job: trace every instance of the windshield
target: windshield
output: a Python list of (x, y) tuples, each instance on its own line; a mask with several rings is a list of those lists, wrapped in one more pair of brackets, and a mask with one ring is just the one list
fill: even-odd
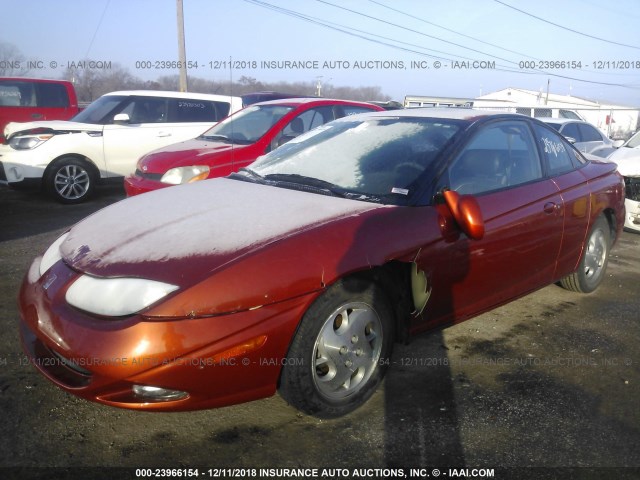
[(403, 117), (398, 118), (376, 117), (360, 119), (346, 118), (317, 128), (260, 158), (250, 166), (251, 170), (266, 180), (273, 178), (294, 180), (298, 178), (312, 179), (334, 187), (331, 191), (351, 192), (350, 198), (355, 198), (358, 193), (366, 200), (388, 203), (405, 204), (408, 196), (415, 192), (420, 185), (419, 179), (460, 129), (460, 121)]
[(124, 100), (130, 98), (126, 96), (107, 95), (100, 98), (90, 104), (87, 108), (80, 112), (71, 119), (71, 121), (82, 123), (95, 124), (105, 124), (110, 122), (105, 121), (108, 115)]
[(631, 148), (636, 148), (640, 146), (640, 132), (639, 132), (634, 135), (634, 136), (630, 138), (625, 146)]
[(200, 138), (210, 140), (219, 140), (228, 141), (232, 143), (247, 144), (251, 144), (256, 142), (272, 127), (284, 116), (295, 108), (294, 106), (271, 105), (258, 105), (248, 107), (219, 123), (204, 133)]

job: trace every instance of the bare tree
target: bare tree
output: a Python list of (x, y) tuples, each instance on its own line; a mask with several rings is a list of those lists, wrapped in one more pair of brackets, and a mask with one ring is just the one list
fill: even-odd
[[(316, 96), (316, 84), (312, 82), (288, 82), (284, 81), (274, 82), (262, 82), (253, 77), (241, 76), (236, 82), (208, 80), (190, 76), (189, 83), (189, 91), (201, 93), (212, 93), (230, 95), (240, 95), (260, 91), (273, 91), (304, 96)], [(343, 87), (334, 86), (328, 83), (323, 86), (323, 96), (327, 98), (333, 98), (366, 101), (389, 101), (391, 97), (382, 93), (381, 88), (377, 86)], [(160, 89), (167, 90), (178, 90), (178, 75), (159, 77), (158, 82)]]
[[(63, 77), (74, 82), (78, 96), (80, 102), (86, 103), (94, 100), (106, 93), (121, 90), (141, 89), (179, 91), (179, 75), (173, 75), (163, 76), (154, 81), (146, 81), (132, 75), (118, 63), (109, 64), (109, 69), (68, 68)], [(264, 82), (250, 76), (242, 76), (236, 81), (232, 82), (228, 80), (211, 80), (195, 77), (189, 77), (189, 91), (196, 93), (208, 93), (228, 95), (239, 95), (261, 91), (273, 91), (304, 96), (315, 96), (316, 86), (314, 82)], [(367, 101), (384, 101), (391, 100), (389, 96), (383, 94), (379, 86), (339, 87), (327, 83), (323, 88), (323, 97)], [(82, 65), (88, 65), (92, 63), (88, 60), (78, 64)]]
[[(67, 68), (64, 78), (73, 82), (80, 102), (85, 103), (91, 102), (101, 96), (107, 93), (119, 90), (140, 89), (150, 89), (150, 84), (130, 74), (130, 72), (119, 64), (109, 64), (109, 69), (81, 68)], [(91, 64), (88, 59), (83, 65)]]
[(0, 75), (5, 76), (24, 76), (31, 71), (27, 68), (27, 60), (18, 48), (13, 44), (5, 42), (0, 42)]

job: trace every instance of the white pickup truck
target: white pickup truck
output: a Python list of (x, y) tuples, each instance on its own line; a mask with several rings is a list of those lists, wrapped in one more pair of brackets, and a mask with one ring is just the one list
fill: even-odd
[(4, 134), (8, 144), (0, 145), (0, 181), (14, 187), (35, 185), (43, 187), (62, 203), (81, 203), (92, 194), (96, 182), (120, 178), (134, 171), (138, 158), (152, 150), (195, 137), (243, 106), (242, 98), (224, 95), (203, 94), (159, 91), (119, 91), (102, 96), (69, 121), (48, 121), (7, 124)]

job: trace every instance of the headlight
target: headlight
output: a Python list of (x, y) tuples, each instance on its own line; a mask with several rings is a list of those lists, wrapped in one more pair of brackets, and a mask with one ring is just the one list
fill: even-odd
[(210, 170), (208, 166), (198, 165), (193, 166), (179, 167), (170, 169), (162, 176), (161, 181), (163, 183), (171, 184), (175, 185), (193, 182), (206, 179), (208, 176)]
[(26, 150), (33, 149), (37, 147), (54, 136), (51, 134), (41, 134), (39, 135), (29, 135), (13, 137), (10, 141), (9, 144), (11, 147), (17, 150)]
[(40, 276), (44, 275), (45, 272), (61, 259), (60, 249), (60, 245), (64, 242), (69, 234), (69, 231), (60, 237), (47, 249), (42, 258), (40, 263), (39, 270)]
[(178, 289), (178, 286), (151, 280), (136, 278), (98, 278), (87, 275), (83, 275), (76, 280), (67, 291), (66, 300), (70, 305), (90, 313), (106, 316), (112, 316), (116, 317), (134, 314), (151, 305), (170, 293)]

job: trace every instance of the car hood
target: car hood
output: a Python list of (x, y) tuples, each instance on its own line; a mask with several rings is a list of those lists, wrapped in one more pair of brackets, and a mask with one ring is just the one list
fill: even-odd
[(72, 132), (95, 131), (101, 131), (104, 125), (89, 124), (67, 121), (39, 121), (37, 122), (13, 122), (8, 124), (5, 128), (5, 136), (8, 140), (12, 136), (20, 133), (32, 130), (45, 130), (55, 132)]
[(640, 149), (624, 147), (621, 147), (610, 155), (607, 160), (616, 163), (618, 166), (618, 171), (622, 176), (631, 177), (640, 177)]
[(221, 178), (147, 193), (121, 201), (96, 213), (74, 226), (59, 250), (66, 263), (76, 270), (93, 275), (107, 277), (132, 276), (163, 281), (185, 287), (199, 281), (213, 272), (268, 245), (341, 218), (358, 215), (364, 212), (385, 206), (363, 202)]
[(172, 168), (183, 166), (198, 165), (213, 165), (217, 157), (229, 155), (232, 150), (238, 151), (248, 146), (203, 140), (197, 138), (186, 141), (170, 145), (153, 151), (141, 158), (139, 162), (139, 168), (146, 173), (164, 173)]

